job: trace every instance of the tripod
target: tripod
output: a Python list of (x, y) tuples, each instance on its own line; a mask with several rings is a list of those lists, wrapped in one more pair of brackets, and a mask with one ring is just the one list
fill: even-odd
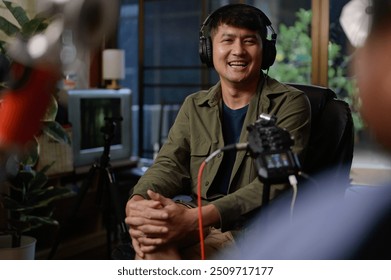
[[(70, 222), (76, 218), (79, 209), (88, 190), (92, 186), (96, 186), (97, 192), (97, 204), (101, 210), (106, 231), (106, 241), (108, 258), (111, 259), (112, 245), (112, 237), (118, 235), (118, 227), (120, 231), (120, 238), (122, 243), (130, 243), (130, 238), (127, 227), (124, 221), (124, 210), (119, 207), (119, 202), (118, 187), (116, 183), (114, 174), (112, 171), (110, 163), (110, 149), (111, 143), (115, 135), (115, 129), (119, 121), (122, 121), (122, 117), (118, 118), (105, 118), (106, 123), (105, 126), (101, 128), (101, 131), (104, 135), (104, 149), (99, 161), (94, 163), (91, 167), (85, 179), (82, 183), (77, 199), (70, 215)], [(53, 258), (63, 237), (64, 233), (60, 227), (60, 231), (49, 255), (49, 259)]]

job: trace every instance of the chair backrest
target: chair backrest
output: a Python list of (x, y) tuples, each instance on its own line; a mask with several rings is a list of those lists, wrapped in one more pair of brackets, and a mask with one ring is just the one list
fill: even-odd
[(292, 86), (304, 92), (307, 96), (311, 105), (311, 131), (306, 158), (302, 164), (302, 170), (311, 176), (328, 170), (332, 170), (339, 180), (345, 180), (348, 184), (350, 181), (350, 171), (353, 158), (354, 142), (354, 128), (352, 116), (349, 105), (345, 101), (338, 99), (335, 93), (331, 89), (324, 87), (311, 85), (287, 83)]

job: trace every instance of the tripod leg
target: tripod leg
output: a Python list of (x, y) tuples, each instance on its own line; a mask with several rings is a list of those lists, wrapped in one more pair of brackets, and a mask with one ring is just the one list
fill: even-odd
[[(80, 188), (80, 190), (77, 196), (77, 199), (70, 213), (70, 215), (67, 224), (70, 224), (71, 222), (76, 216), (87, 192), (93, 181), (97, 167), (96, 165), (93, 165), (90, 169), (85, 180), (83, 182)], [(49, 254), (48, 259), (52, 259), (56, 253), (58, 247), (64, 236), (64, 226), (60, 226), (59, 230), (53, 245)]]
[[(115, 180), (114, 174), (111, 171), (109, 167), (105, 169), (107, 176), (106, 185), (108, 197), (108, 212), (107, 210), (108, 217), (112, 217), (115, 219), (109, 219), (106, 223), (109, 231), (112, 229), (108, 227), (115, 225), (115, 233), (117, 233), (118, 226), (120, 231), (119, 234), (120, 242), (120, 246), (116, 245), (116, 253), (113, 251), (111, 251), (111, 246), (107, 248), (109, 248), (111, 255), (115, 258), (120, 255), (124, 256), (128, 256), (132, 255), (131, 246), (131, 242), (130, 237), (127, 226), (125, 223), (125, 211), (120, 205), (120, 201), (118, 191), (118, 186)], [(108, 245), (112, 243), (110, 238), (112, 233), (108, 231)], [(114, 216), (109, 216), (111, 212)], [(123, 249), (118, 249), (121, 247)]]
[[(113, 228), (113, 221), (111, 208), (112, 208), (111, 196), (110, 192), (111, 186), (109, 179), (110, 179), (106, 169), (101, 169), (99, 173), (98, 188), (98, 199), (100, 206), (102, 214), (104, 224), (106, 231), (106, 238), (107, 256), (109, 260), (111, 257), (112, 246)], [(116, 232), (114, 229), (114, 235)]]
[(117, 221), (117, 222), (120, 226), (121, 233), (125, 233), (128, 234), (128, 230), (126, 225), (124, 221), (125, 219), (125, 210), (120, 208), (119, 205), (118, 185), (116, 184), (114, 175), (107, 167), (106, 172), (107, 172), (110, 184), (109, 192), (111, 200)]

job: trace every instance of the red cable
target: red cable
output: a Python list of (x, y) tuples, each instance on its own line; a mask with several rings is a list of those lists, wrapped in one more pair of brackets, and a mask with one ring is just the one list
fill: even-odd
[(199, 230), (200, 243), (201, 255), (201, 260), (205, 260), (205, 254), (204, 237), (203, 226), (202, 211), (201, 192), (201, 186), (202, 174), (206, 163), (204, 160), (200, 166), (198, 173), (197, 192), (198, 197), (197, 200), (198, 208), (198, 212), (199, 220), (198, 218)]

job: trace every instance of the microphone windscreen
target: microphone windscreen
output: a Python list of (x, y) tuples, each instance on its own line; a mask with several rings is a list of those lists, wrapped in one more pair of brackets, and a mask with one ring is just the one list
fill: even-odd
[(24, 83), (20, 84), (15, 88), (7, 89), (2, 95), (2, 99), (0, 107), (0, 146), (23, 146), (32, 139), (39, 131), (41, 127), (41, 121), (46, 112), (51, 100), (51, 96), (56, 89), (57, 82), (59, 78), (57, 72), (52, 69), (39, 68), (30, 70), (29, 75)]

